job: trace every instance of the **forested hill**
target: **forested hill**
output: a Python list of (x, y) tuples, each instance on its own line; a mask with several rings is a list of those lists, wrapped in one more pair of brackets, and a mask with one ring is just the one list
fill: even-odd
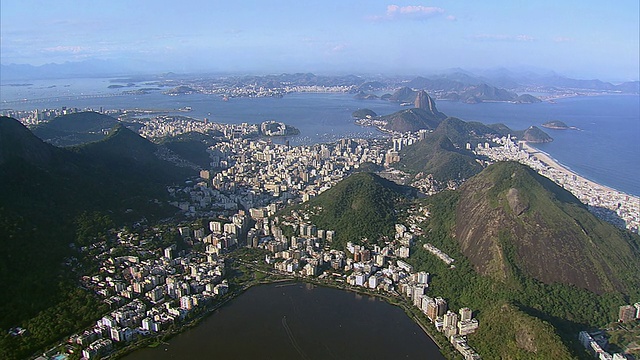
[[(184, 181), (185, 174), (192, 170), (178, 167), (155, 156), (158, 147), (125, 128), (117, 128), (106, 138), (97, 143), (87, 144), (77, 148), (58, 148), (42, 141), (15, 119), (0, 116), (0, 234), (0, 282), (6, 295), (0, 306), (0, 327), (4, 329), (29, 321), (46, 321), (47, 326), (30, 326), (43, 331), (28, 338), (31, 344), (24, 344), (24, 349), (42, 346), (56, 340), (49, 336), (68, 332), (81, 324), (93, 321), (92, 315), (100, 308), (88, 293), (78, 292), (74, 276), (64, 264), (70, 256), (78, 256), (74, 249), (100, 236), (100, 232), (124, 222), (159, 219), (175, 214), (176, 209), (168, 205), (167, 185)], [(64, 314), (58, 317), (54, 313)]]
[(295, 208), (312, 212), (311, 221), (320, 228), (336, 231), (336, 238), (331, 245), (332, 248), (343, 250), (347, 241), (361, 243), (364, 239), (371, 244), (378, 243), (385, 236), (393, 236), (398, 211), (411, 193), (408, 188), (403, 187), (372, 173), (360, 172), (351, 175), (317, 197)]

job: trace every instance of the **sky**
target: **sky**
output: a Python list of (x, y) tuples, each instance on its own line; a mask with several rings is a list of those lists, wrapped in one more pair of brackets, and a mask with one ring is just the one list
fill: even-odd
[(509, 68), (552, 70), (567, 76), (615, 81), (639, 80), (640, 74), (640, 6), (638, 0), (595, 1), (585, 0), (484, 1), (306, 0), (223, 1), (209, 0), (111, 0), (107, 1), (45, 0), (0, 0), (0, 63), (37, 65), (92, 60), (108, 60), (136, 67), (178, 72), (237, 72), (272, 73), (285, 72), (423, 74), (454, 68), (474, 69)]

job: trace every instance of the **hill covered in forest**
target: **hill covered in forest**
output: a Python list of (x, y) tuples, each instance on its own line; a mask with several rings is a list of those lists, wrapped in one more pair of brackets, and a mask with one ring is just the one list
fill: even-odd
[[(196, 174), (192, 169), (177, 166), (159, 156), (159, 147), (120, 125), (102, 140), (69, 148), (59, 148), (44, 142), (15, 119), (0, 116), (0, 229), (5, 236), (0, 237), (0, 280), (10, 297), (5, 297), (0, 308), (0, 327), (8, 328), (62, 302), (70, 301), (68, 286), (75, 287), (68, 269), (63, 266), (64, 259), (77, 254), (74, 249), (87, 245), (97, 233), (82, 235), (81, 228), (99, 228), (142, 219), (157, 219), (175, 214), (176, 209), (167, 204), (168, 196), (165, 186), (182, 182), (187, 176)], [(66, 316), (67, 321), (75, 316), (80, 323), (87, 321), (80, 314)]]

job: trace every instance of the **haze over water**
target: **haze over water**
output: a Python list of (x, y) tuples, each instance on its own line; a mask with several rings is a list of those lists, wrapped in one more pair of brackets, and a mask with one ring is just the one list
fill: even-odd
[[(344, 137), (368, 137), (381, 135), (377, 130), (354, 125), (351, 113), (359, 108), (368, 108), (383, 116), (404, 108), (396, 103), (379, 100), (355, 100), (353, 94), (331, 93), (296, 93), (286, 95), (282, 98), (234, 98), (225, 103), (219, 96), (198, 94), (175, 96), (162, 95), (159, 91), (144, 95), (118, 95), (122, 90), (107, 89), (108, 79), (71, 79), (52, 81), (32, 81), (33, 85), (21, 87), (1, 86), (0, 108), (26, 110), (67, 107), (117, 109), (138, 108), (168, 110), (175, 114), (222, 123), (256, 123), (271, 119), (284, 122), (300, 129), (300, 136), (289, 138), (292, 145), (334, 141)], [(581, 130), (562, 130), (542, 129), (555, 139), (552, 143), (534, 145), (569, 168), (591, 180), (633, 195), (640, 195), (640, 169), (637, 158), (640, 153), (640, 144), (637, 140), (640, 133), (640, 98), (636, 95), (608, 95), (602, 96), (564, 98), (552, 103), (546, 102), (534, 104), (489, 103), (471, 104), (447, 101), (437, 101), (438, 110), (466, 121), (478, 121), (486, 124), (503, 123), (514, 130), (522, 130), (534, 125), (539, 127), (547, 121), (560, 120)], [(192, 107), (192, 112), (180, 112), (176, 109), (188, 106)], [(39, 100), (29, 101), (18, 101), (25, 98)]]

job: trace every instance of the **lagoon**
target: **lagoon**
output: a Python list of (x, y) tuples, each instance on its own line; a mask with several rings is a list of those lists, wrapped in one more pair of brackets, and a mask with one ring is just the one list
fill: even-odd
[(139, 349), (126, 356), (125, 360), (167, 359), (207, 359), (212, 358), (235, 359), (428, 359), (438, 360), (444, 359), (434, 342), (398, 307), (389, 304), (378, 298), (335, 289), (300, 283), (280, 283), (253, 287), (215, 311), (197, 326), (177, 335), (166, 343), (154, 348)]

